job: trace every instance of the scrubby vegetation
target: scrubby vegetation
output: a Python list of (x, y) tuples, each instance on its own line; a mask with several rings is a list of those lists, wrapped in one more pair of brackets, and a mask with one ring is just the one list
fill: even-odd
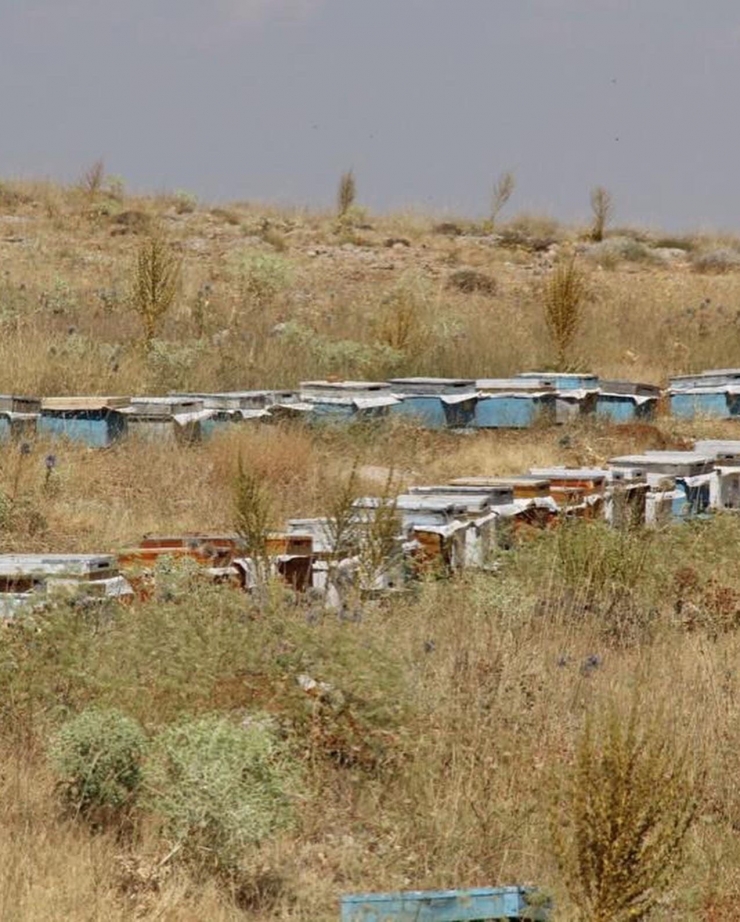
[[(25, 919), (336, 920), (338, 896), (349, 891), (533, 883), (554, 896), (557, 918), (621, 919), (635, 908), (661, 921), (734, 919), (740, 890), (738, 739), (740, 584), (735, 563), (740, 522), (724, 515), (657, 532), (612, 531), (590, 521), (540, 535), (502, 556), (495, 572), (421, 581), (411, 593), (359, 604), (347, 620), (268, 581), (253, 595), (208, 583), (192, 567), (164, 567), (153, 597), (127, 606), (58, 606), (7, 625), (0, 639), (0, 916)], [(661, 382), (669, 373), (738, 363), (738, 276), (732, 259), (710, 255), (738, 250), (730, 238), (664, 237), (604, 226), (602, 243), (591, 243), (592, 230), (524, 216), (491, 226), (412, 215), (376, 217), (348, 203), (343, 215), (279, 211), (244, 203), (211, 209), (184, 195), (134, 200), (94, 166), (75, 188), (6, 182), (0, 185), (0, 390), (33, 393), (136, 393), (279, 386), (325, 375), (368, 377), (418, 373), (493, 376), (541, 365), (588, 365), (598, 374)], [(357, 490), (388, 498), (397, 486), (465, 475), (512, 473), (547, 463), (596, 465), (613, 455), (649, 448), (684, 447), (694, 436), (734, 437), (733, 424), (663, 419), (652, 425), (607, 426), (594, 420), (551, 429), (456, 436), (397, 423), (311, 431), (299, 425), (238, 426), (203, 445), (181, 448), (128, 441), (103, 452), (40, 440), (0, 444), (0, 539), (4, 551), (113, 551), (149, 532), (237, 529), (258, 555), (267, 529), (287, 516), (332, 512), (335, 524)], [(150, 328), (133, 293), (154, 233), (178, 268)], [(385, 558), (383, 515), (370, 547)]]

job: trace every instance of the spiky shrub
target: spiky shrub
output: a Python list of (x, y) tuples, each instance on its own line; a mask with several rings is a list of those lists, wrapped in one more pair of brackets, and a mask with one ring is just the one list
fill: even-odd
[(500, 175), (493, 187), (491, 199), (491, 226), (495, 227), (499, 215), (510, 199), (515, 189), (516, 183), (514, 173), (510, 171), (506, 171)]
[(555, 351), (557, 370), (568, 370), (571, 348), (582, 325), (583, 308), (587, 294), (586, 277), (577, 264), (574, 255), (569, 255), (556, 265), (544, 285), (543, 296), (546, 325)]
[(146, 780), (150, 805), (161, 817), (174, 848), (190, 861), (205, 868), (227, 872), (237, 869), (246, 848), (260, 843), (289, 822), (291, 815), (290, 792), (295, 781), (295, 772), (267, 722), (254, 718), (239, 725), (219, 716), (207, 716), (166, 729), (154, 740), (152, 757), (147, 764)]
[(119, 812), (131, 804), (139, 789), (141, 781), (141, 767), (147, 744), (143, 731), (137, 722), (114, 709), (106, 710), (90, 709), (82, 712), (64, 724), (53, 739), (50, 748), (50, 761), (60, 781), (59, 786), (65, 805), (77, 814), (88, 817), (103, 809)]
[(138, 250), (132, 302), (135, 310), (139, 316), (142, 324), (145, 345), (150, 348), (164, 317), (171, 307), (178, 293), (181, 270), (181, 261), (162, 234), (156, 232), (141, 242)]
[(342, 174), (340, 178), (337, 194), (337, 210), (339, 217), (344, 217), (349, 211), (355, 202), (356, 196), (356, 182), (353, 170), (350, 169)]
[(689, 747), (680, 745), (655, 712), (647, 712), (636, 694), (627, 713), (615, 704), (588, 714), (575, 754), (574, 762), (557, 783), (551, 822), (551, 837), (555, 854), (566, 888), (582, 922), (636, 922), (650, 914), (682, 865), (686, 838), (697, 811), (701, 779), (692, 762)]
[(607, 224), (611, 217), (613, 210), (613, 200), (611, 194), (603, 186), (597, 186), (590, 192), (590, 201), (593, 218), (590, 235), (593, 242), (600, 242), (603, 240), (605, 231)]
[(377, 505), (365, 526), (361, 538), (359, 553), (360, 574), (363, 584), (368, 588), (373, 588), (376, 581), (392, 570), (399, 562), (401, 525), (397, 507), (397, 496), (398, 490), (392, 468), (389, 472)]
[(233, 491), (234, 497), (234, 515), (236, 529), (245, 546), (246, 553), (253, 560), (261, 578), (266, 578), (268, 569), (267, 542), (272, 513), (270, 495), (264, 479), (253, 467), (248, 466), (240, 455), (238, 462)]

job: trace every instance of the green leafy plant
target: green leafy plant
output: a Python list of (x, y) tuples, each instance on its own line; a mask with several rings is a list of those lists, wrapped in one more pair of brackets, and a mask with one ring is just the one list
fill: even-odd
[(147, 766), (146, 778), (150, 805), (161, 817), (175, 849), (197, 865), (227, 872), (236, 869), (246, 849), (260, 843), (289, 822), (291, 815), (290, 793), (296, 778), (292, 764), (281, 747), (266, 718), (253, 717), (239, 725), (219, 716), (207, 716), (165, 729), (154, 741), (152, 757)]
[(53, 739), (50, 748), (50, 760), (59, 779), (64, 804), (78, 814), (89, 817), (101, 809), (120, 811), (130, 805), (137, 794), (141, 781), (141, 766), (147, 743), (145, 735), (137, 722), (116, 710), (89, 709), (82, 712), (65, 723)]
[(614, 704), (589, 714), (575, 752), (574, 764), (557, 783), (551, 822), (552, 845), (566, 886), (582, 922), (638, 922), (650, 913), (682, 865), (684, 845), (698, 807), (701, 775), (694, 770), (689, 747), (680, 745), (659, 714), (649, 712), (636, 694), (627, 713)]

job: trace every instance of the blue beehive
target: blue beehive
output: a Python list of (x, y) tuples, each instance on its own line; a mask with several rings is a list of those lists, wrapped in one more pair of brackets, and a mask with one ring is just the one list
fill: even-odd
[(720, 369), (702, 372), (694, 375), (675, 376), (670, 379), (670, 386), (668, 390), (671, 414), (680, 418), (691, 419), (697, 416), (704, 416), (720, 418), (731, 418), (740, 416), (740, 369)]
[(596, 402), (596, 411), (598, 415), (616, 423), (629, 422), (637, 420), (648, 421), (654, 418), (661, 391), (657, 386), (621, 381), (605, 381), (601, 380)]
[(462, 890), (417, 891), (390, 893), (347, 895), (341, 898), (341, 922), (482, 922), (486, 920), (547, 920), (549, 916), (549, 903), (538, 897), (534, 888), (518, 887), (500, 887)]
[(269, 407), (281, 402), (291, 400), (294, 396), (292, 391), (258, 390), (249, 391), (198, 393), (183, 393), (171, 392), (171, 397), (201, 400), (205, 409), (211, 410), (213, 415), (201, 421), (201, 433), (204, 438), (228, 428), (235, 423), (258, 423), (268, 421), (270, 417)]
[(391, 379), (390, 384), (394, 395), (400, 402), (391, 409), (392, 413), (413, 419), (423, 426), (432, 429), (472, 427), (475, 423), (475, 411), (477, 400), (477, 394), (474, 381), (470, 379), (456, 379), (415, 377)]
[(314, 381), (300, 383), (300, 400), (313, 406), (312, 420), (316, 422), (345, 422), (385, 418), (398, 401), (391, 392), (390, 384), (379, 382), (349, 381)]
[(554, 422), (556, 413), (556, 392), (552, 386), (542, 384), (538, 381), (528, 381), (521, 379), (481, 379), (476, 382), (478, 397), (475, 407), (475, 428), (527, 428), (539, 422)]
[(549, 384), (557, 390), (596, 390), (599, 386), (599, 377), (591, 373), (537, 372), (538, 371), (519, 373), (516, 377), (520, 379), (537, 381)]
[(126, 417), (121, 411), (129, 405), (129, 398), (119, 397), (57, 397), (43, 399), (41, 406), (41, 412), (37, 426), (39, 434), (55, 437), (63, 437), (94, 447), (107, 447), (126, 434)]
[(538, 383), (543, 386), (552, 387), (556, 392), (556, 422), (565, 423), (581, 416), (590, 415), (595, 411), (599, 384), (599, 380), (597, 376), (590, 373), (527, 372), (516, 375), (519, 379)]
[(13, 438), (30, 438), (34, 436), (37, 430), (37, 423), (41, 405), (41, 399), (14, 395), (0, 395), (0, 440), (7, 440)]

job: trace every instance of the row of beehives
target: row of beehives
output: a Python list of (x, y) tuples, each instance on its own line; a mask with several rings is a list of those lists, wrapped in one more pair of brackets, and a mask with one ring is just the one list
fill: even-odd
[(130, 434), (150, 439), (193, 442), (235, 422), (266, 422), (296, 417), (313, 423), (340, 422), (401, 416), (429, 428), (525, 428), (537, 422), (562, 422), (580, 415), (598, 413), (616, 421), (652, 417), (660, 394), (659, 388), (622, 382), (600, 382), (594, 375), (523, 375), (515, 378), (478, 380), (430, 378), (395, 379), (388, 382), (326, 381), (304, 382), (297, 391), (266, 390), (222, 393), (174, 394), (167, 397), (56, 397), (42, 399), (18, 396), (0, 396), (0, 436), (29, 437), (33, 435), (64, 436), (100, 448)]
[[(475, 429), (526, 428), (538, 422), (555, 423), (595, 414), (613, 422), (653, 419), (663, 392), (657, 386), (620, 381), (604, 381), (591, 374), (554, 374), (531, 372), (504, 379), (398, 378), (387, 382), (331, 381), (304, 382), (297, 391), (268, 390), (201, 394), (173, 394), (167, 397), (60, 397), (41, 399), (17, 396), (0, 396), (0, 435), (30, 436), (34, 434), (66, 437), (102, 448), (130, 433), (149, 439), (191, 442), (235, 422), (279, 420), (298, 417), (310, 422), (340, 422), (396, 416), (408, 418), (428, 428)], [(740, 417), (740, 370), (729, 369), (672, 379), (666, 394), (671, 414), (684, 418), (702, 415), (724, 418)]]
[(700, 516), (715, 510), (740, 510), (740, 440), (696, 442), (694, 451), (656, 452), (612, 458), (605, 469), (545, 468), (517, 476), (457, 478), (444, 485), (413, 487), (406, 493), (390, 498), (365, 497), (355, 500), (352, 518), (340, 528), (329, 518), (290, 519), (284, 532), (268, 536), (262, 561), (248, 557), (245, 542), (236, 535), (147, 536), (138, 546), (116, 555), (0, 555), (0, 613), (9, 616), (19, 608), (59, 593), (90, 598), (126, 598), (135, 593), (145, 597), (154, 589), (158, 560), (188, 558), (210, 578), (252, 591), (269, 575), (279, 577), (299, 592), (312, 589), (330, 605), (339, 608), (347, 594), (355, 590), (368, 594), (402, 588), (413, 578), (431, 569), (442, 572), (495, 566), (497, 557), (534, 531), (551, 527), (568, 518), (603, 519), (615, 527), (656, 526)]

